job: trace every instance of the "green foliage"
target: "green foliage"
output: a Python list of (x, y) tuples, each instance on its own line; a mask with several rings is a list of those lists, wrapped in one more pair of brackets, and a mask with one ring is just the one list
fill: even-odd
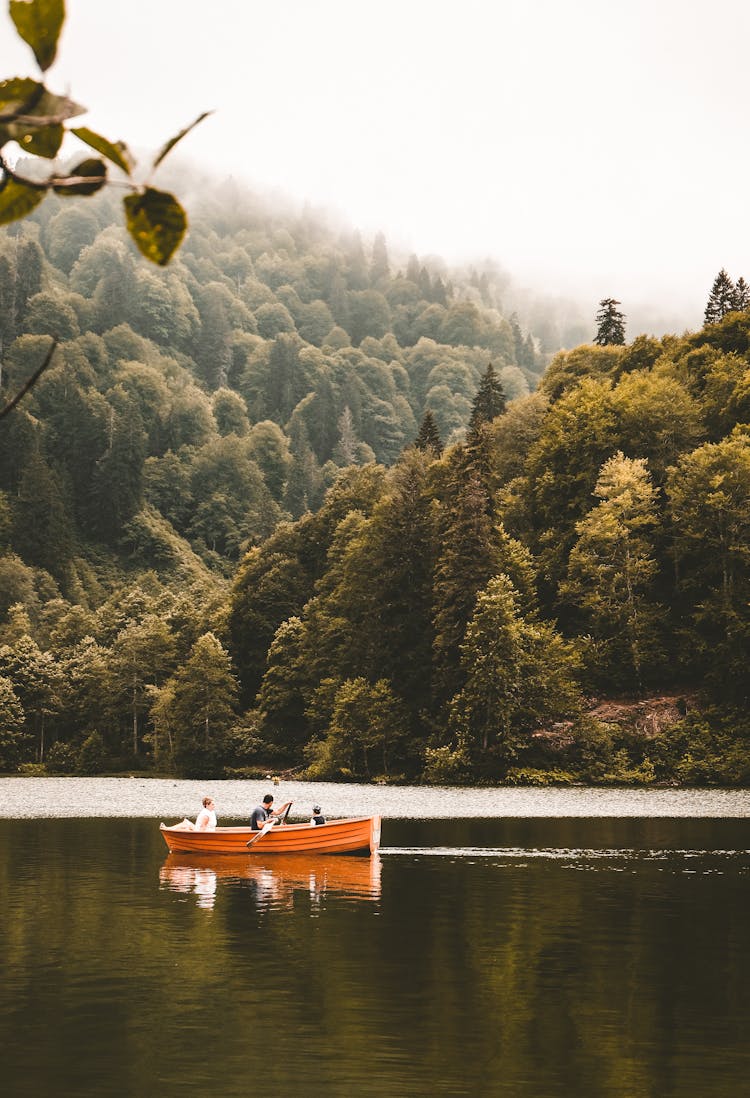
[(656, 491), (651, 483), (645, 459), (628, 459), (619, 451), (603, 465), (593, 493), (600, 501), (576, 527), (578, 539), (570, 554), (567, 580), (561, 585), (560, 594), (574, 603), (582, 613), (585, 627), (591, 628), (594, 638), (599, 642), (596, 672), (600, 681), (641, 692), (646, 678), (654, 682), (658, 677), (665, 613), (655, 600), (655, 582), (658, 569), (653, 542), (653, 531), (657, 524)]
[(105, 744), (102, 735), (97, 731), (91, 731), (83, 740), (76, 756), (75, 763), (76, 772), (85, 775), (93, 775), (101, 773), (105, 768), (107, 757)]
[(443, 445), (434, 418), (429, 408), (425, 413), (417, 436), (414, 444), (418, 449), (425, 450), (432, 450), (435, 456), (438, 457), (443, 453)]
[(573, 664), (562, 638), (547, 624), (523, 618), (518, 595), (508, 576), (501, 574), (494, 577), (479, 594), (461, 651), (466, 678), (464, 686), (451, 702), (451, 723), (459, 743), (478, 766), (506, 768), (527, 744), (531, 732), (541, 724), (571, 716), (579, 707), (578, 693), (572, 676)]
[(505, 775), (504, 782), (511, 786), (548, 787), (555, 786), (568, 786), (576, 784), (577, 776), (568, 771), (553, 768), (547, 769), (541, 769), (530, 767), (511, 767)]
[(603, 346), (625, 344), (625, 318), (622, 312), (616, 307), (621, 303), (614, 299), (608, 298), (599, 302), (599, 310), (596, 316), (597, 330), (593, 343)]
[(741, 433), (715, 444), (707, 444), (683, 456), (669, 472), (667, 488), (675, 534), (675, 548), (680, 570), (680, 589), (692, 622), (687, 658), (691, 667), (704, 669), (714, 689), (735, 699), (748, 697), (747, 646), (750, 634), (750, 438)]
[[(201, 775), (310, 764), (310, 775), (367, 778), (385, 774), (441, 783), (506, 780), (619, 782), (742, 780), (745, 731), (640, 734), (579, 716), (578, 684), (601, 692), (662, 690), (689, 676), (724, 704), (746, 705), (750, 648), (746, 456), (750, 418), (750, 317), (736, 310), (692, 335), (575, 348), (555, 356), (539, 393), (525, 395), (564, 327), (542, 308), (506, 320), (499, 303), (513, 292), (492, 270), (448, 277), (417, 256), (403, 268), (380, 240), (376, 248), (272, 211), (234, 187), (205, 191), (189, 237), (167, 271), (141, 268), (114, 220), (117, 208), (108, 188), (82, 206), (53, 195), (14, 235), (0, 236), (1, 397), (17, 394), (45, 361), (53, 335), (59, 344), (32, 389), (0, 426), (0, 671), (22, 708), (13, 766), (42, 765), (51, 741), (76, 769), (131, 763)], [(78, 136), (117, 172), (131, 168), (124, 149), (79, 126)], [(144, 247), (169, 248), (169, 222), (145, 202)], [(51, 152), (56, 138), (31, 117), (14, 132), (31, 135), (30, 152)], [(83, 754), (82, 729), (101, 735)], [(35, 80), (4, 92), (40, 92)]]
[(370, 684), (363, 678), (344, 681), (336, 692), (331, 719), (326, 738), (314, 752), (313, 762), (308, 772), (309, 777), (323, 776), (334, 777), (342, 773), (357, 779), (369, 780), (374, 774), (382, 774), (387, 779), (392, 760), (397, 757), (407, 730), (406, 714), (384, 678)]
[(237, 685), (229, 655), (213, 632), (206, 632), (196, 641), (187, 660), (155, 694), (153, 714), (156, 737), (155, 752), (158, 756), (160, 739), (167, 742), (176, 767), (184, 776), (213, 775), (221, 771), (225, 758), (226, 737), (235, 720), (237, 697)]
[(719, 322), (731, 311), (736, 308), (736, 289), (726, 270), (722, 268), (714, 280), (707, 303), (704, 315), (704, 324), (713, 324)]
[(39, 67), (43, 71), (50, 67), (56, 56), (58, 39), (65, 17), (65, 8), (63, 0), (10, 0), (9, 7), (11, 17), (21, 38), (32, 48)]
[[(84, 109), (66, 97), (54, 95), (43, 84), (28, 78), (14, 78), (0, 83), (0, 110), (4, 117), (0, 129), (0, 225), (24, 218), (51, 192), (61, 196), (90, 196), (100, 190), (107, 181), (107, 160), (114, 164), (129, 181), (135, 164), (123, 142), (112, 142), (86, 127), (70, 127), (69, 132), (106, 159), (87, 158), (79, 162), (64, 176), (52, 173), (43, 178), (37, 173), (28, 177), (19, 173), (18, 164), (12, 168), (4, 153), (4, 145), (16, 141), (24, 153), (51, 160), (57, 155), (66, 132), (65, 123), (71, 118), (84, 113)], [(147, 259), (161, 266), (166, 265), (182, 241), (188, 223), (184, 211), (173, 195), (129, 182), (132, 193), (124, 198), (127, 229), (139, 250)], [(30, 46), (40, 70), (44, 73), (53, 63), (65, 17), (64, 0), (9, 0), (9, 11), (19, 36)], [(204, 112), (191, 124), (165, 143), (152, 164), (153, 171), (177, 143), (207, 116)]]
[(21, 760), (23, 748), (25, 715), (22, 705), (13, 688), (12, 680), (4, 676), (0, 676), (0, 770), (13, 770)]
[(184, 211), (173, 195), (146, 186), (143, 192), (127, 196), (124, 200), (127, 228), (140, 252), (148, 259), (160, 266), (165, 266), (181, 243), (187, 228), (187, 219)]
[(490, 362), (481, 379), (472, 407), (468, 430), (470, 438), (477, 435), (483, 425), (488, 424), (506, 411), (506, 401), (501, 382), (497, 376)]
[(52, 745), (48, 753), (46, 763), (47, 769), (50, 773), (57, 774), (71, 774), (75, 772), (77, 767), (77, 753), (75, 747), (71, 744), (62, 741), (58, 741)]
[(427, 784), (436, 785), (463, 785), (468, 783), (471, 773), (471, 762), (462, 748), (454, 749), (446, 745), (434, 748), (426, 747), (423, 775), (423, 779)]

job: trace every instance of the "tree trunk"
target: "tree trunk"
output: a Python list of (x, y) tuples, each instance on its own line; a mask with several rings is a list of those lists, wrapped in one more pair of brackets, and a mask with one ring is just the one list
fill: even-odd
[(133, 752), (135, 758), (138, 754), (138, 729), (137, 706), (137, 680), (134, 674), (133, 685)]

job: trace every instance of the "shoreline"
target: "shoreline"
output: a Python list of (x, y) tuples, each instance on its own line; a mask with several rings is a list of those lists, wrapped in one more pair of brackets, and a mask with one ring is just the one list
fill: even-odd
[(0, 819), (83, 818), (150, 818), (167, 821), (197, 815), (203, 795), (210, 794), (216, 802), (219, 821), (246, 821), (264, 793), (272, 792), (277, 803), (293, 800), (291, 818), (304, 818), (317, 803), (329, 817), (380, 815), (393, 819), (532, 818), (750, 818), (750, 789), (621, 787), (495, 787), (491, 788), (392, 786), (282, 781), (275, 785), (270, 781), (226, 779), (209, 780), (124, 777), (27, 777), (13, 776), (0, 777)]

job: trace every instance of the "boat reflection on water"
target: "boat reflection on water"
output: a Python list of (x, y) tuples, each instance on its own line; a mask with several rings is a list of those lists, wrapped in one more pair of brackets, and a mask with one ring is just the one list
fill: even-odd
[(368, 901), (379, 900), (381, 893), (381, 861), (378, 854), (365, 857), (338, 855), (217, 855), (174, 853), (167, 857), (160, 869), (159, 877), (161, 886), (172, 891), (196, 894), (198, 907), (213, 909), (216, 898), (219, 880), (249, 882), (254, 885), (258, 909), (293, 906), (295, 893), (306, 892), (315, 908), (325, 896), (333, 893)]

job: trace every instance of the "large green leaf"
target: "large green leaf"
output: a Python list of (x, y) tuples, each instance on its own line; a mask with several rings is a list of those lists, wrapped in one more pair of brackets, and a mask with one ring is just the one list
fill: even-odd
[(39, 124), (47, 124), (51, 121), (62, 122), (72, 117), (85, 113), (86, 109), (65, 96), (60, 96), (51, 92), (41, 83), (28, 78), (11, 78), (0, 83), (0, 121), (5, 124), (12, 122), (20, 115), (22, 120), (29, 118), (39, 119)]
[(132, 157), (126, 145), (122, 142), (113, 143), (86, 127), (71, 128), (70, 132), (101, 154), (121, 169), (126, 174), (130, 175), (134, 164)]
[(65, 17), (65, 6), (63, 0), (10, 0), (9, 7), (11, 17), (21, 38), (32, 48), (39, 67), (44, 71), (49, 68), (56, 56), (58, 39)]
[(63, 140), (64, 130), (62, 125), (53, 124), (27, 131), (18, 142), (22, 149), (35, 155), (51, 159), (57, 155)]
[(84, 113), (86, 109), (64, 96), (57, 96), (47, 90), (44, 85), (29, 78), (14, 78), (0, 82), (0, 146), (11, 140), (15, 140), (29, 151), (45, 156), (54, 156), (57, 152), (41, 151), (30, 147), (27, 138), (34, 138), (42, 130), (52, 130), (52, 134), (48, 134), (39, 140), (40, 149), (50, 150), (54, 141), (54, 127), (58, 127), (69, 118)]
[(95, 194), (106, 182), (107, 170), (106, 164), (101, 160), (91, 158), (81, 162), (72, 169), (66, 179), (79, 179), (91, 177), (91, 182), (53, 182), (53, 190), (62, 196), (87, 195)]
[(0, 116), (4, 116), (1, 120), (6, 121), (5, 114), (15, 115), (22, 110), (29, 114), (46, 90), (43, 84), (30, 78), (15, 77), (0, 82)]
[(204, 112), (189, 125), (168, 141), (162, 148), (153, 163), (154, 170), (178, 142), (184, 138), (188, 133), (213, 112), (208, 111)]
[(187, 218), (182, 207), (172, 194), (146, 187), (144, 192), (127, 196), (124, 200), (127, 228), (138, 249), (149, 260), (162, 266), (167, 264), (184, 237), (187, 227)]
[(0, 225), (9, 223), (24, 217), (34, 209), (44, 198), (46, 193), (43, 189), (20, 183), (7, 176), (0, 185)]

